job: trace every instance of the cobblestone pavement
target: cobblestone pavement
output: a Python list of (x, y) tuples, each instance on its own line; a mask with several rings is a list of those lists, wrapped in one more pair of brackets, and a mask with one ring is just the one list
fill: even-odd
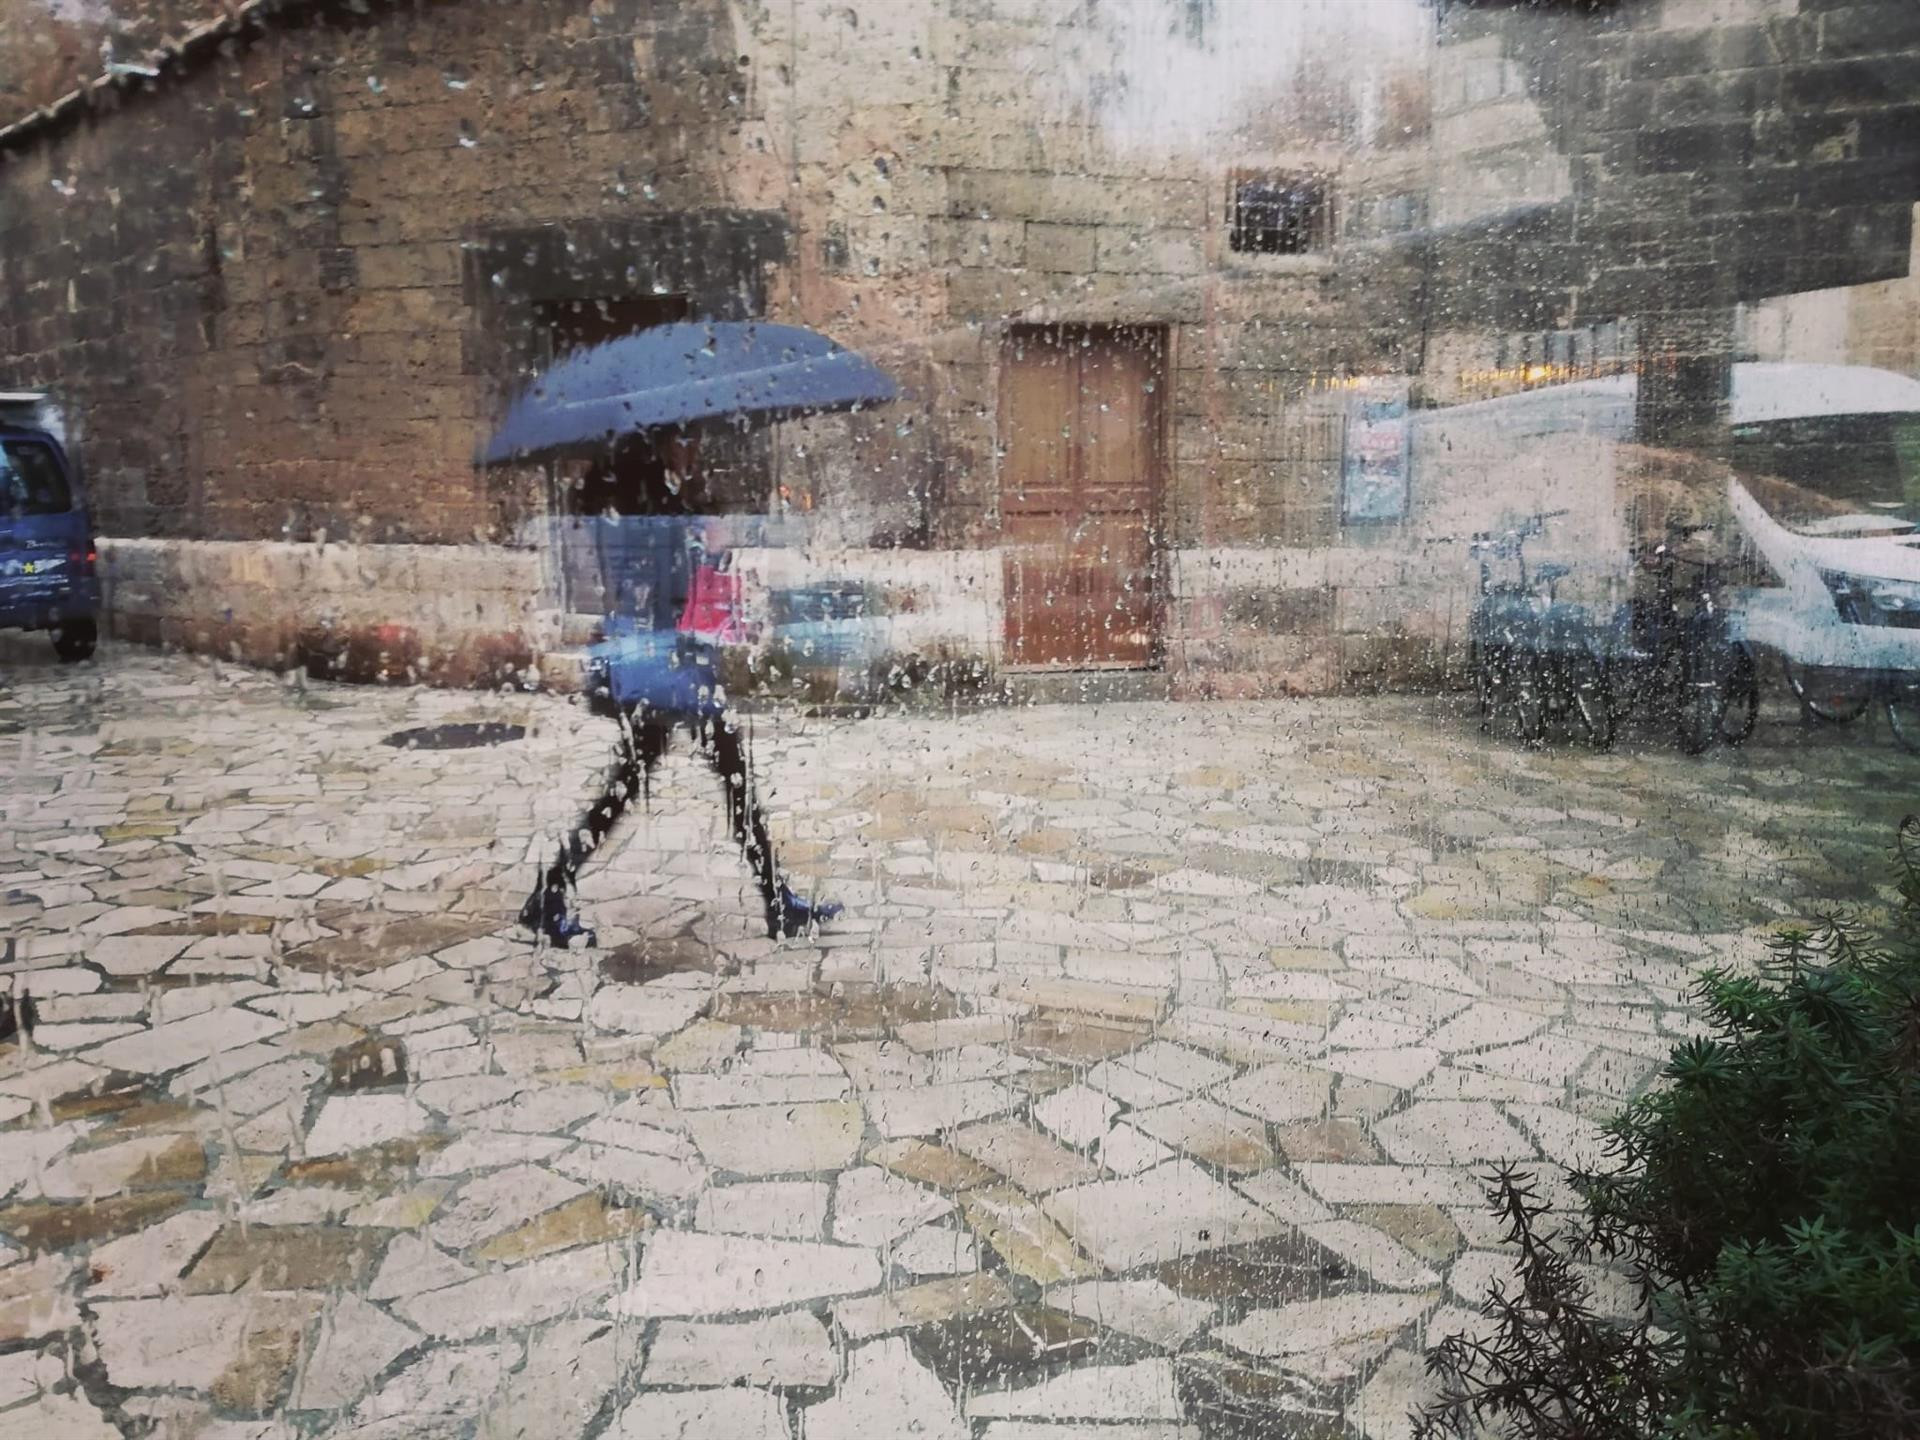
[[(714, 779), (682, 752), (583, 879), (600, 949), (537, 953), (511, 925), (534, 868), (609, 756), (611, 729), (558, 699), (290, 686), (268, 675), (125, 651), (66, 671), (7, 641), (0, 684), (0, 920), (6, 972), (39, 1006), (32, 1043), (0, 1046), (0, 1433), (39, 1437), (757, 1437), (1043, 1440), (1402, 1433), (1425, 1342), (1476, 1322), (1470, 1307), (1507, 1265), (1475, 1178), (1491, 1161), (1527, 1161), (1550, 1181), (1595, 1146), (1593, 1119), (1646, 1081), (1688, 1021), (1686, 987), (1705, 961), (1754, 961), (1769, 927), (1827, 898), (1871, 901), (1916, 763), (1856, 736), (1807, 736), (1772, 714), (1743, 753), (1517, 754), (1433, 700), (1114, 706), (756, 722), (758, 760), (795, 875), (849, 905), (826, 936), (777, 948), (754, 934), (758, 901), (726, 839)], [(382, 743), (393, 731), (459, 719), (523, 724), (525, 737), (477, 749), (409, 750)]]

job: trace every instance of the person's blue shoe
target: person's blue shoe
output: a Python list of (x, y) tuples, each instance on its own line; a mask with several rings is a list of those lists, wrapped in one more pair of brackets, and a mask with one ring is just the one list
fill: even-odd
[(597, 943), (596, 932), (582, 923), (566, 906), (564, 897), (545, 890), (535, 892), (524, 905), (519, 918), (520, 926), (545, 937), (554, 948), (567, 949), (573, 940), (583, 937), (589, 948)]
[(584, 938), (584, 945), (590, 948), (597, 945), (597, 932), (571, 915), (561, 915), (546, 927), (545, 934), (555, 948), (570, 948), (572, 940)]
[(833, 902), (807, 900), (797, 896), (784, 883), (779, 887), (778, 901), (779, 911), (776, 921), (779, 936), (802, 935), (817, 925), (831, 921), (843, 912), (843, 905)]

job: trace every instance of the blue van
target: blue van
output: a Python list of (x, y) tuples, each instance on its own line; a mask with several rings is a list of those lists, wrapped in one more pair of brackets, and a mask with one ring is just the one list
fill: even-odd
[(93, 531), (78, 478), (62, 443), (65, 434), (57, 410), (38, 394), (0, 394), (0, 629), (50, 630), (56, 652), (65, 661), (81, 661), (93, 654), (98, 634), (99, 589)]

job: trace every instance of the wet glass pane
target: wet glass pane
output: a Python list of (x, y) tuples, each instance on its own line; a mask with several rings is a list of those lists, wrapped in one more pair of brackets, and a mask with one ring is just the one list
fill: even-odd
[[(1594, 1313), (1593, 1388), (1488, 1418), (1489, 1434), (1664, 1435), (1718, 1355), (1674, 1308), (1694, 1273), (1659, 1249), (1649, 1330), (1633, 1248), (1580, 1252), (1544, 1279), (1530, 1244), (1586, 1223), (1613, 1117), (1733, 1065), (1735, 1030), (1832, 1045), (1913, 989), (1868, 940), (1781, 941), (1837, 909), (1875, 938), (1910, 923), (1895, 851), (1920, 771), (1920, 34), (1911, 0), (484, 0), (0, 0), (0, 1434), (136, 1437), (923, 1437), (1023, 1440), (1406, 1435), (1479, 1342), (1533, 1355), (1501, 1322), (1552, 1291)], [(1913, 1337), (1882, 1330), (1892, 1290), (1825, 1298), (1736, 1353), (1811, 1387), (1764, 1421), (1723, 1395), (1692, 1434), (1907, 1434)], [(1914, 1230), (1912, 1185), (1833, 1184), (1724, 1239), (1729, 1264), (1813, 1267), (1802, 1220), (1876, 1236)], [(1812, 1109), (1688, 1153), (1709, 1169), (1689, 1196), (1782, 1195), (1830, 1130)], [(1862, 1176), (1912, 1150), (1911, 1053), (1869, 1026), (1895, 1059), (1840, 1067), (1890, 1087)]]

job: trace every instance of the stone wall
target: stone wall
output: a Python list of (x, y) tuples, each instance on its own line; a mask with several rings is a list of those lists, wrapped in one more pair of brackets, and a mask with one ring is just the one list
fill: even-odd
[(1920, 227), (1916, 227), (1906, 273), (1899, 278), (1817, 289), (1760, 301), (1742, 308), (1735, 331), (1735, 347), (1743, 357), (1759, 360), (1868, 365), (1920, 377), (1920, 262)]
[[(809, 514), (810, 546), (761, 569), (813, 579), (852, 575), (916, 598), (898, 644), (998, 650), (1002, 348), (1015, 323), (1153, 326), (1167, 335), (1166, 468), (1161, 515), (1167, 670), (1189, 694), (1433, 682), (1456, 648), (1470, 574), (1447, 537), (1574, 494), (1600, 524), (1614, 466), (1606, 446), (1569, 446), (1551, 464), (1495, 433), (1416, 446), (1409, 513), (1394, 524), (1344, 527), (1338, 509), (1347, 375), (1404, 376), (1418, 405), (1474, 398), (1473, 376), (1592, 353), (1602, 329), (1652, 378), (1639, 388), (1641, 437), (1711, 448), (1739, 307), (1818, 287), (1894, 286), (1866, 344), (1884, 358), (1911, 344), (1913, 207), (1920, 190), (1920, 15), (1906, 0), (1653, 0), (1596, 7), (1459, 4), (1385, 58), (1335, 37), (1294, 36), (1270, 87), (1203, 125), (1128, 126), (1106, 86), (1143, 62), (1107, 11), (1064, 0), (914, 0), (852, 8), (709, 0), (433, 0), (270, 30), (198, 73), (17, 145), (0, 162), (0, 383), (54, 387), (73, 407), (104, 533), (123, 539), (122, 632), (276, 656), (288, 629), (264, 613), (250, 570), (200, 543), (269, 544), (360, 555), (381, 575), (421, 574), (413, 546), (436, 548), (455, 596), (502, 554), (517, 580), (469, 608), (376, 583), (354, 622), (487, 637), (498, 621), (537, 651), (564, 634), (550, 567), (533, 555), (549, 498), (535, 475), (476, 473), (471, 458), (507, 390), (540, 360), (557, 306), (684, 296), (694, 314), (791, 319), (870, 353), (906, 384), (888, 412), (782, 428), (768, 446), (767, 490)], [(1339, 231), (1321, 254), (1244, 256), (1227, 247), (1229, 173), (1246, 166), (1317, 169), (1333, 178)], [(272, 561), (274, 578), (325, 608), (324, 565)], [(162, 564), (193, 582), (168, 597), (139, 578)]]
[(1447, 201), (1446, 225), (1432, 236), (1433, 331), (1452, 364), (1428, 377), (1435, 399), (1453, 398), (1459, 371), (1546, 359), (1547, 335), (1630, 316), (1638, 319), (1639, 359), (1681, 386), (1646, 386), (1644, 425), (1710, 426), (1723, 393), (1736, 306), (1773, 296), (1891, 279), (1909, 274), (1915, 199), (1920, 199), (1920, 9), (1899, 0), (1649, 0), (1600, 8), (1457, 5), (1448, 10), (1437, 55), (1435, 188)]
[(0, 169), (0, 346), (8, 381), (57, 389), (77, 416), (101, 525), (108, 533), (189, 538), (467, 543), (506, 537), (521, 496), (472, 468), (475, 449), (518, 367), (540, 358), (533, 317), (540, 302), (684, 291), (714, 311), (764, 309), (768, 270), (783, 257), (785, 221), (764, 205), (783, 188), (770, 158), (750, 141), (755, 125), (724, 4), (436, 2), (416, 8), (375, 6), (361, 23), (280, 27), (195, 74), (18, 148)]
[[(1098, 42), (1074, 4), (925, 0), (863, 11), (700, 4), (445, 1), (267, 33), (206, 70), (21, 146), (0, 169), (5, 380), (57, 389), (75, 412), (103, 532), (148, 540), (472, 546), (535, 543), (544, 498), (530, 476), (479, 476), (470, 459), (506, 389), (541, 357), (541, 326), (557, 304), (678, 294), (700, 315), (770, 315), (815, 326), (873, 354), (906, 381), (909, 395), (885, 417), (793, 428), (773, 448), (773, 482), (802, 491), (824, 520), (805, 573), (880, 571), (889, 546), (975, 550), (998, 540), (998, 364), (1010, 322), (1075, 320), (1165, 326), (1171, 336), (1173, 453), (1162, 520), (1170, 544), (1311, 543), (1330, 526), (1333, 468), (1321, 424), (1272, 416), (1332, 369), (1401, 362), (1404, 305), (1324, 258), (1241, 264), (1223, 253), (1226, 162), (1277, 158), (1366, 174), (1350, 115), (1272, 110), (1240, 152), (1217, 161), (1118, 146), (1091, 112), (1049, 99), (1099, 67)], [(123, 632), (181, 635), (179, 604), (217, 618), (259, 609), (242, 577), (229, 595), (196, 551), (182, 550), (178, 568), (198, 578), (172, 609), (127, 609)], [(998, 601), (961, 601), (949, 619), (904, 627), (998, 646)], [(270, 660), (280, 628), (220, 622), (222, 635)], [(955, 559), (921, 568), (997, 575), (997, 563)]]
[(418, 680), (453, 685), (533, 684), (538, 651), (557, 643), (540, 616), (539, 555), (501, 547), (105, 538), (99, 548), (104, 603), (114, 635), (137, 642), (182, 648), (281, 669), (309, 668), (317, 675), (356, 679)]

